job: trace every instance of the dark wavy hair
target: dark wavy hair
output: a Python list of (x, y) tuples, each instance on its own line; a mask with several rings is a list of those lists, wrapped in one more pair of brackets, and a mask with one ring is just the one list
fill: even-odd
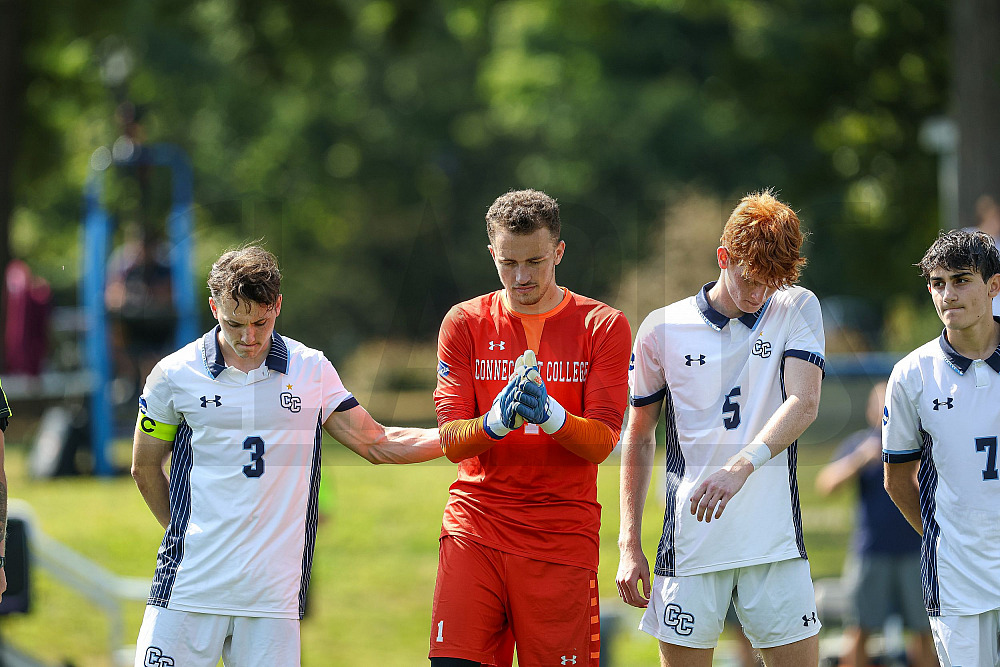
[(537, 229), (546, 228), (555, 240), (560, 238), (561, 226), (558, 204), (555, 199), (540, 191), (528, 189), (526, 190), (510, 191), (496, 199), (486, 214), (487, 233), (491, 243), (495, 241), (496, 234), (503, 229), (519, 235), (533, 234)]
[(931, 272), (938, 268), (953, 270), (971, 270), (981, 275), (985, 281), (994, 275), (1000, 273), (1000, 253), (992, 237), (980, 231), (951, 230), (940, 234), (924, 255), (920, 262), (916, 264), (925, 280), (929, 283)]
[(281, 275), (276, 258), (272, 253), (257, 245), (249, 244), (226, 252), (213, 264), (207, 282), (211, 295), (217, 302), (226, 298), (234, 299), (238, 307), (244, 301), (248, 314), (252, 309), (252, 302), (270, 309), (276, 305), (280, 292)]

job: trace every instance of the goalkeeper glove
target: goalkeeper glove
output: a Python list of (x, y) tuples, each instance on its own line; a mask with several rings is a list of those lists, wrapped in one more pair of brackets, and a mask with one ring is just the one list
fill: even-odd
[(555, 399), (548, 395), (547, 390), (540, 377), (534, 352), (528, 349), (523, 355), (525, 367), (524, 375), (525, 379), (520, 385), (520, 389), (515, 396), (515, 411), (527, 421), (539, 425), (547, 434), (551, 435), (558, 431), (564, 425), (566, 418), (566, 411)]
[(522, 381), (525, 371), (523, 354), (515, 363), (515, 368), (503, 390), (496, 396), (490, 409), (483, 419), (483, 428), (491, 438), (500, 440), (512, 430), (519, 428), (524, 422), (524, 418), (515, 411), (515, 396)]

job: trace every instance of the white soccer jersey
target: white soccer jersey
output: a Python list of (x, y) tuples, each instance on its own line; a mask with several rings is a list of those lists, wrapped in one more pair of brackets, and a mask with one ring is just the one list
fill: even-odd
[(920, 460), (918, 479), (923, 538), (922, 549), (923, 594), (929, 616), (969, 615), (1000, 608), (1000, 483), (997, 464), (997, 449), (1000, 436), (1000, 347), (987, 360), (970, 360), (957, 353), (943, 335), (917, 349), (896, 364), (889, 380), (883, 423), (883, 459), (889, 463)]
[(140, 401), (140, 412), (160, 423), (179, 424), (172, 453), (169, 488), (171, 519), (160, 548), (148, 604), (177, 610), (241, 616), (301, 618), (309, 580), (317, 521), (317, 498), (320, 475), (321, 425), (332, 412), (350, 409), (358, 404), (323, 353), (274, 333), (265, 364), (247, 374), (225, 364), (215, 330), (163, 359), (150, 374)]
[(652, 312), (638, 331), (629, 375), (632, 406), (643, 406), (665, 399), (666, 443), (666, 509), (654, 572), (663, 576), (689, 575), (796, 558), (805, 558), (796, 473), (796, 443), (754, 472), (740, 491), (729, 502), (721, 518), (705, 524), (689, 513), (690, 497), (698, 486), (752, 440), (785, 399), (783, 377), (785, 358), (798, 357), (824, 368), (824, 338), (820, 306), (815, 296), (801, 286), (778, 290), (757, 312), (732, 320), (710, 307), (705, 294), (715, 283), (709, 283), (696, 295)]

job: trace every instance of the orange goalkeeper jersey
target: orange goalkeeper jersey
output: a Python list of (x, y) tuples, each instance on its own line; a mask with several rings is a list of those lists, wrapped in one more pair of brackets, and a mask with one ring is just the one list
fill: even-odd
[[(607, 424), (616, 440), (621, 430), (626, 403), (631, 334), (625, 315), (603, 303), (566, 291), (560, 304), (545, 314), (529, 315), (513, 312), (501, 290), (458, 304), (449, 311), (441, 325), (438, 347), (438, 380), (434, 394), (439, 427), (458, 419), (469, 419), (486, 414), (513, 371), (516, 358), (529, 347), (537, 353), (539, 371), (549, 394), (571, 414)], [(597, 466), (564, 448), (536, 425), (525, 424), (479, 455), (461, 461), (444, 513), (442, 535), (461, 535), (493, 548), (541, 560), (597, 570), (600, 510), (596, 495)]]

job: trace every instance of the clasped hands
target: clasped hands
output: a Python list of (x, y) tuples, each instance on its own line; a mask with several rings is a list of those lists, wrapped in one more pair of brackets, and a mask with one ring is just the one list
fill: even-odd
[(561, 405), (553, 398), (549, 396), (538, 369), (535, 353), (529, 349), (519, 356), (507, 384), (495, 398), (490, 410), (484, 418), (484, 427), (488, 434), (495, 439), (501, 439), (511, 431), (519, 428), (526, 422), (539, 425), (545, 432), (551, 435), (560, 429), (565, 422), (566, 414)]

